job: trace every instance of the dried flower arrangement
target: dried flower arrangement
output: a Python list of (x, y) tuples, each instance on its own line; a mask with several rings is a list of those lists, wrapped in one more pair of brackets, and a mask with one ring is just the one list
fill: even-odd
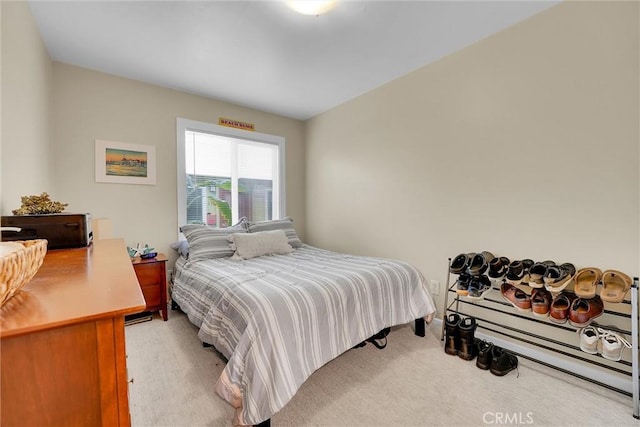
[(40, 195), (22, 196), (21, 199), (22, 206), (18, 209), (12, 210), (13, 215), (25, 215), (46, 214), (59, 213), (63, 212), (67, 205), (69, 204), (51, 200), (49, 195), (45, 192)]

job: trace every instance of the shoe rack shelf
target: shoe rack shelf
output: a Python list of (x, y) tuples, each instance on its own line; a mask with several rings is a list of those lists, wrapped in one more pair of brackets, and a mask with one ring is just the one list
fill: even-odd
[[(605, 304), (605, 309), (603, 315), (592, 321), (591, 325), (609, 330), (630, 338), (632, 349), (623, 351), (623, 358), (618, 361), (609, 360), (598, 354), (590, 354), (582, 351), (579, 346), (579, 328), (574, 327), (568, 323), (560, 324), (535, 316), (530, 312), (522, 312), (516, 309), (502, 297), (499, 285), (494, 284), (482, 299), (472, 299), (456, 294), (456, 281), (452, 283), (450, 270), (451, 260), (449, 258), (441, 337), (441, 342), (445, 336), (445, 319), (448, 313), (456, 313), (462, 316), (471, 316), (475, 318), (479, 329), (486, 331), (488, 335), (502, 338), (508, 343), (520, 343), (520, 346), (504, 347), (519, 356), (632, 397), (634, 418), (640, 418), (640, 379), (638, 353), (638, 278), (634, 277), (630, 292), (631, 298), (620, 303)], [(613, 386), (610, 382), (603, 382), (592, 372), (605, 372), (613, 375), (617, 380)], [(528, 353), (552, 355), (551, 362), (542, 357), (533, 357)], [(518, 348), (528, 348), (537, 350), (533, 352), (519, 351)], [(577, 367), (588, 366), (587, 374)], [(556, 363), (557, 359), (564, 363)]]

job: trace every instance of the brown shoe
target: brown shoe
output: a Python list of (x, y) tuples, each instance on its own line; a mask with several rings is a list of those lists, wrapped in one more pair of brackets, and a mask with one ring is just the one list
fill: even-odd
[(540, 288), (544, 287), (544, 277), (548, 268), (555, 265), (555, 261), (548, 260), (547, 261), (539, 262), (534, 263), (529, 270), (530, 278), (529, 282), (529, 286), (533, 288)]
[(531, 297), (531, 301), (532, 311), (534, 316), (543, 317), (547, 317), (549, 313), (551, 305), (552, 299), (551, 293), (543, 288), (537, 288), (532, 290)]
[(471, 260), (471, 262), (469, 265), (468, 270), (471, 275), (478, 276), (484, 273), (488, 269), (490, 261), (495, 258), (492, 252), (484, 251), (480, 253), (476, 253)]
[(554, 298), (551, 304), (549, 314), (549, 320), (556, 323), (565, 323), (569, 318), (569, 314), (571, 307), (572, 303), (576, 298), (574, 294), (566, 292), (561, 292), (558, 296)]
[(531, 300), (529, 296), (522, 290), (508, 283), (504, 282), (501, 286), (501, 293), (504, 299), (509, 302), (517, 309), (521, 311), (531, 311)]
[(619, 303), (623, 301), (625, 296), (631, 287), (632, 281), (630, 277), (624, 273), (614, 270), (607, 270), (603, 272), (602, 279), (602, 283), (603, 285), (600, 294), (601, 299), (604, 301), (614, 303)]
[(604, 310), (604, 304), (602, 300), (599, 296), (590, 299), (578, 298), (572, 302), (569, 314), (569, 321), (572, 326), (581, 328), (590, 324), (592, 320), (603, 314)]
[(572, 279), (574, 288), (574, 292), (577, 297), (585, 299), (589, 299), (595, 297), (597, 292), (596, 293), (597, 286), (602, 276), (602, 272), (600, 269), (593, 267), (579, 269)]
[(548, 267), (543, 278), (545, 288), (552, 293), (558, 293), (563, 291), (570, 283), (576, 272), (572, 263), (565, 263), (558, 266), (554, 265)]

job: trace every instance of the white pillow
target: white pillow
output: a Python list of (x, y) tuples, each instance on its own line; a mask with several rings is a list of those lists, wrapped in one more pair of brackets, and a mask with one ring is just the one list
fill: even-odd
[(292, 251), (292, 247), (289, 243), (288, 238), (284, 230), (274, 230), (252, 233), (235, 233), (230, 235), (228, 239), (231, 244), (231, 249), (235, 251), (232, 259), (248, 259), (264, 255), (281, 254), (287, 254)]

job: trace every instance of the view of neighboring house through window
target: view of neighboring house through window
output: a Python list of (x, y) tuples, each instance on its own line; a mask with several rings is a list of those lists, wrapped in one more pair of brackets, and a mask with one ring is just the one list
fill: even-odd
[(179, 216), (180, 224), (191, 223), (201, 223), (220, 228), (236, 224), (242, 216), (253, 222), (280, 218), (283, 213), (284, 195), (282, 188), (284, 172), (284, 138), (182, 119), (178, 119), (178, 180)]

